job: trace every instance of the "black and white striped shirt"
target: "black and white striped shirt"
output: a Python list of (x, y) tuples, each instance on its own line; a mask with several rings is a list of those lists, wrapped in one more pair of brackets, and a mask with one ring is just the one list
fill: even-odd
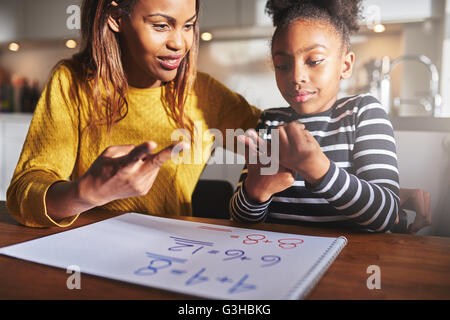
[(326, 224), (337, 227), (355, 227), (371, 231), (383, 232), (391, 229), (395, 222), (399, 208), (399, 174), (397, 166), (396, 145), (391, 123), (384, 109), (373, 95), (364, 94), (340, 99), (327, 111), (312, 115), (299, 115), (291, 107), (266, 110), (261, 116), (256, 129), (265, 129), (268, 133), (265, 139), (270, 140), (270, 130), (280, 125), (294, 121), (302, 122), (318, 142), (322, 150), (331, 161), (331, 166), (319, 185), (313, 187), (297, 174), (295, 183), (287, 189), (274, 195), (270, 200), (264, 203), (254, 203), (248, 199), (242, 186), (247, 174), (246, 166), (242, 172), (237, 189), (230, 202), (230, 212), (233, 219), (240, 221), (252, 222), (271, 221), (277, 222), (296, 221)]

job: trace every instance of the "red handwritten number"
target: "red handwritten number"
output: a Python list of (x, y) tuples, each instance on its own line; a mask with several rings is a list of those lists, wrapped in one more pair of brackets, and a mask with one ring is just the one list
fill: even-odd
[(260, 241), (265, 239), (266, 237), (264, 235), (256, 234), (250, 234), (252, 235), (247, 235), (245, 240), (244, 238), (243, 243), (246, 244), (256, 244)]
[(278, 242), (279, 244), (277, 245), (281, 248), (286, 249), (292, 249), (297, 247), (297, 245), (302, 244), (304, 241), (301, 239), (291, 238), (288, 238), (284, 239), (279, 239)]

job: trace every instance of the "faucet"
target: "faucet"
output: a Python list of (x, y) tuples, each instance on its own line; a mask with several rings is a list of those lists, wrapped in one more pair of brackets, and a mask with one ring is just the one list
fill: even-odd
[(380, 88), (380, 102), (384, 105), (388, 112), (391, 112), (390, 89), (390, 75), (394, 67), (400, 63), (406, 61), (416, 61), (425, 65), (431, 73), (429, 92), (428, 96), (420, 99), (407, 99), (396, 97), (393, 101), (394, 107), (399, 107), (402, 103), (402, 102), (418, 104), (424, 107), (427, 112), (431, 112), (433, 117), (440, 117), (442, 98), (438, 92), (439, 82), (439, 74), (437, 68), (427, 56), (423, 55), (403, 55), (391, 61), (389, 57), (383, 57), (381, 61), (381, 74), (379, 82)]

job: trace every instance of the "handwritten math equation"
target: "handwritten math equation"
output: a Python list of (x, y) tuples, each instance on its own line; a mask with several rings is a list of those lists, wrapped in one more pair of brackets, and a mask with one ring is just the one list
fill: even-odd
[[(173, 236), (169, 236), (171, 244), (167, 247), (167, 254), (158, 254), (150, 252), (145, 252), (146, 256), (149, 260), (148, 264), (134, 271), (135, 275), (148, 277), (157, 275), (161, 273), (169, 274), (180, 277), (180, 279), (185, 286), (193, 286), (204, 283), (213, 282), (217, 285), (223, 285), (228, 294), (234, 294), (257, 289), (257, 285), (253, 283), (249, 282), (250, 274), (245, 272), (238, 277), (233, 277), (224, 272), (216, 270), (212, 270), (206, 266), (197, 268), (193, 271), (182, 267), (188, 260), (185, 256), (205, 256), (220, 260), (223, 264), (223, 270), (227, 270), (226, 264), (230, 261), (241, 261), (243, 264), (251, 262), (252, 268), (270, 268), (282, 262), (282, 256), (274, 254), (269, 254), (258, 256), (246, 253), (245, 246), (266, 246), (268, 250), (272, 251), (277, 250), (294, 250), (303, 244), (304, 240), (297, 238), (268, 239), (265, 235), (256, 233), (242, 236), (230, 234), (230, 238), (236, 240), (237, 244), (239, 243), (240, 248), (231, 248), (224, 250), (218, 250), (214, 248), (214, 243), (209, 241), (204, 241)], [(215, 231), (228, 232), (232, 233), (231, 229), (203, 226), (198, 228)], [(183, 252), (183, 258), (176, 255)]]

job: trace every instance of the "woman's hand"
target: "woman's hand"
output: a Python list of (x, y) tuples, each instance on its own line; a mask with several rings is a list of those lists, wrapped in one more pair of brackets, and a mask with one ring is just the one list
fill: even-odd
[(322, 151), (317, 141), (305, 127), (304, 124), (297, 121), (293, 121), (288, 124), (278, 127), (279, 133), (279, 147), (280, 163), (285, 167), (297, 172), (304, 177), (304, 179), (312, 185), (317, 185), (329, 170), (330, 165), (330, 161)]
[(84, 175), (72, 183), (56, 183), (49, 188), (46, 198), (47, 212), (52, 217), (61, 219), (119, 199), (145, 195), (149, 192), (163, 163), (170, 159), (173, 149), (179, 152), (190, 147), (185, 143), (168, 146), (157, 153), (153, 153), (157, 144), (153, 142), (146, 142), (138, 146), (130, 145), (112, 146), (107, 148), (93, 163)]
[[(261, 174), (261, 168), (265, 166), (258, 161), (258, 156), (260, 153), (257, 148), (256, 143), (261, 147), (267, 143), (264, 140), (258, 137), (257, 133), (253, 130), (248, 131), (249, 136), (239, 136), (238, 140), (246, 145), (246, 152), (245, 154), (248, 173), (243, 186), (246, 193), (252, 201), (262, 203), (270, 199), (273, 194), (283, 191), (292, 185), (295, 181), (295, 177), (292, 171), (281, 166), (280, 165), (277, 173), (270, 175), (265, 175)], [(267, 150), (271, 150), (267, 145), (262, 149)], [(250, 159), (254, 159), (257, 161), (250, 161)]]
[(148, 193), (153, 184), (161, 166), (165, 162), (170, 159), (172, 151), (175, 145), (168, 146), (154, 155), (153, 151), (156, 147), (156, 143), (152, 142), (146, 142), (138, 146), (130, 145), (116, 146), (108, 147), (94, 162), (88, 170), (79, 180), (80, 197), (94, 206), (99, 206), (110, 202), (114, 200), (138, 196), (142, 196)]

